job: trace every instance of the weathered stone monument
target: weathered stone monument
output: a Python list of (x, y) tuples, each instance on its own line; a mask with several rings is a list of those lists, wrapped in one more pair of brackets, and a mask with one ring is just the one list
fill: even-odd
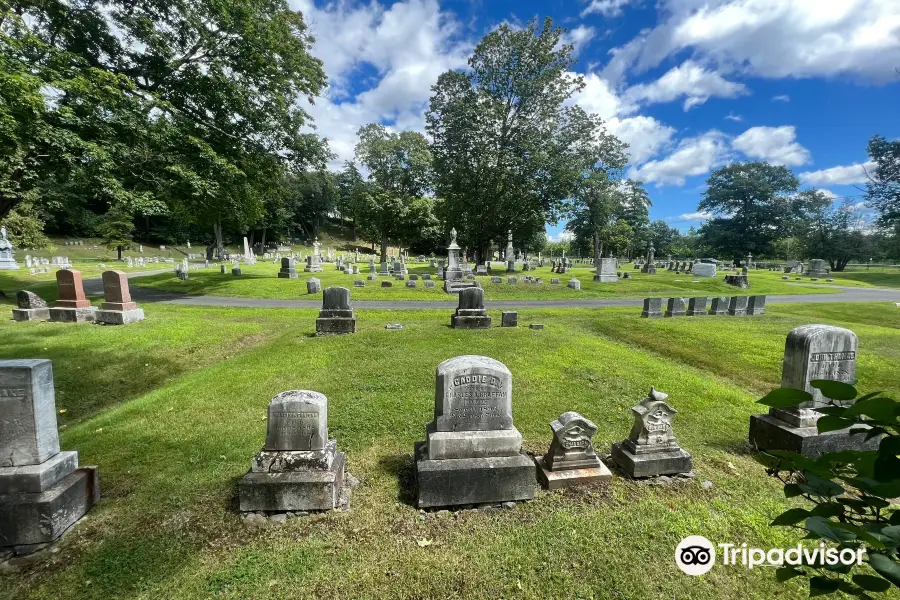
[(350, 306), (350, 289), (342, 287), (329, 287), (323, 291), (323, 306), (316, 321), (316, 335), (324, 335), (357, 333), (357, 321), (353, 311)]
[(688, 307), (685, 315), (694, 317), (699, 316), (705, 316), (707, 313), (707, 307), (708, 297), (693, 297), (688, 300)]
[(450, 231), (451, 239), (450, 243), (447, 249), (448, 253), (448, 263), (446, 268), (443, 272), (443, 277), (445, 281), (445, 291), (450, 291), (447, 287), (446, 282), (460, 281), (463, 280), (464, 276), (459, 259), (461, 250), (456, 241), (457, 235), (455, 228)]
[(696, 262), (691, 269), (691, 274), (696, 277), (716, 277), (717, 273), (717, 269), (715, 264)]
[(319, 279), (312, 277), (314, 278), (310, 278), (306, 281), (307, 289), (307, 293), (310, 294), (319, 293), (321, 290), (321, 282)]
[(306, 259), (307, 263), (304, 269), (304, 272), (323, 272), (321, 265), (320, 245), (316, 236), (313, 245), (313, 251)]
[(278, 278), (297, 279), (298, 277), (294, 259), (289, 257), (285, 257), (281, 259), (281, 267), (278, 274)]
[(13, 255), (13, 247), (7, 236), (7, 231), (5, 227), (0, 227), (0, 270), (19, 270), (20, 266), (15, 262)]
[(328, 438), (326, 396), (314, 391), (292, 390), (277, 394), (268, 406), (267, 433), (264, 447), (254, 456), (250, 470), (239, 482), (239, 508), (244, 512), (326, 511), (347, 506), (349, 499), (349, 486), (345, 485), (345, 454), (337, 450), (336, 440)]
[(742, 289), (749, 289), (750, 287), (747, 274), (743, 273), (744, 274), (738, 274), (726, 275), (724, 279), (725, 283)]
[(828, 270), (826, 267), (826, 261), (821, 259), (811, 259), (809, 262), (808, 277), (815, 277), (819, 278), (824, 277), (828, 274)]
[(727, 313), (730, 316), (747, 316), (748, 296), (735, 296), (730, 298)]
[(104, 302), (95, 315), (95, 320), (109, 325), (125, 325), (141, 321), (145, 318), (143, 309), (138, 308), (131, 298), (127, 274), (121, 271), (111, 270), (103, 272), (102, 277), (104, 292)]
[(746, 313), (748, 315), (761, 315), (765, 313), (766, 296), (763, 295), (748, 296), (748, 303)]
[(730, 297), (712, 297), (711, 304), (708, 314), (715, 316), (727, 315), (729, 306), (731, 299)]
[(79, 467), (77, 451), (60, 452), (56, 415), (55, 394), (51, 360), (43, 359), (0, 361), (0, 550), (11, 550), (18, 554), (30, 553), (57, 539), (93, 507), (100, 497), (97, 467)]
[(597, 456), (591, 441), (597, 430), (597, 426), (591, 421), (576, 412), (570, 411), (563, 414), (550, 424), (553, 437), (548, 453), (542, 457), (535, 457), (538, 478), (543, 487), (550, 490), (581, 484), (593, 483), (610, 479), (612, 474)]
[(518, 327), (518, 311), (502, 311), (501, 316), (501, 327)]
[(505, 253), (505, 259), (507, 263), (507, 272), (510, 273), (515, 272), (515, 251), (513, 245), (513, 236), (511, 228), (508, 232), (508, 239), (506, 248)]
[(460, 290), (459, 294), (458, 307), (453, 315), (451, 315), (451, 327), (462, 329), (489, 329), (491, 326), (492, 318), (488, 316), (484, 306), (484, 291), (480, 288), (471, 287)]
[(12, 316), (15, 321), (45, 321), (50, 319), (49, 309), (47, 303), (36, 294), (32, 292), (23, 290), (18, 292), (16, 296), (17, 304), (17, 308), (12, 310)]
[(57, 322), (94, 322), (96, 314), (96, 309), (85, 296), (81, 274), (78, 270), (63, 270), (56, 271), (58, 294), (58, 299), (54, 307), (50, 309), (50, 320)]
[(662, 298), (646, 298), (643, 302), (643, 308), (641, 317), (646, 318), (653, 318), (662, 317)]
[(673, 432), (673, 419), (677, 411), (666, 402), (668, 395), (651, 388), (647, 398), (631, 409), (635, 419), (631, 432), (626, 440), (612, 445), (611, 457), (627, 476), (634, 478), (649, 477), (660, 475), (687, 473), (692, 469), (691, 455), (680, 448)]
[(655, 252), (655, 248), (651, 245), (648, 252), (647, 258), (645, 263), (641, 269), (641, 273), (648, 274), (656, 274), (656, 268), (653, 262)]
[(667, 307), (664, 316), (668, 318), (673, 317), (685, 316), (686, 313), (685, 308), (685, 298), (677, 297), (675, 298), (669, 298), (667, 302)]
[(848, 329), (828, 325), (812, 324), (794, 328), (787, 336), (784, 352), (781, 387), (804, 390), (812, 395), (812, 401), (789, 408), (771, 408), (768, 413), (750, 417), (750, 444), (762, 450), (787, 450), (811, 457), (827, 452), (846, 450), (875, 450), (880, 440), (877, 436), (867, 441), (865, 433), (852, 434), (846, 429), (819, 434), (816, 423), (823, 414), (814, 409), (826, 406), (830, 403), (819, 390), (809, 385), (816, 380), (833, 380), (852, 384), (856, 382), (856, 366), (858, 343), (857, 335)]
[(426, 441), (417, 443), (415, 449), (419, 508), (483, 504), (532, 499), (535, 493), (535, 467), (533, 461), (521, 450), (522, 436), (512, 424), (512, 377), (507, 367), (494, 359), (482, 356), (459, 356), (442, 362), (436, 369), (436, 387), (434, 420), (426, 426)]
[(616, 273), (617, 259), (611, 257), (607, 258), (601, 258), (597, 271), (592, 280), (604, 283), (618, 282), (619, 279)]

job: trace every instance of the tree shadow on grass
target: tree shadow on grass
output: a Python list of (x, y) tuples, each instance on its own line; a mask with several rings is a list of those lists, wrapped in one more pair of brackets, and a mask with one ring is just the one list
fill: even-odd
[(402, 503), (412, 507), (416, 507), (416, 489), (414, 456), (410, 453), (404, 453), (385, 456), (378, 461), (379, 470), (398, 479), (398, 491), (397, 500)]

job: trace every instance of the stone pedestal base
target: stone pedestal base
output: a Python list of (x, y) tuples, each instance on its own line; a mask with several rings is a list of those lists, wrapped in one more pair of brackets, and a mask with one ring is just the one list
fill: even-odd
[(621, 443), (614, 443), (612, 447), (611, 455), (613, 460), (622, 470), (625, 474), (632, 478), (640, 478), (671, 474), (686, 473), (692, 471), (692, 460), (690, 454), (679, 448), (674, 450), (666, 450), (658, 452), (633, 453)]
[(522, 445), (522, 435), (517, 429), (484, 431), (467, 431), (441, 432), (435, 431), (435, 422), (430, 422), (426, 427), (426, 434), (425, 451), (431, 460), (449, 460), (465, 458), (484, 458), (510, 456), (519, 456)]
[(0, 467), (0, 496), (14, 494), (38, 494), (49, 489), (62, 479), (76, 470), (78, 466), (78, 453), (74, 451), (63, 451), (39, 464), (14, 467)]
[(83, 467), (76, 470), (45, 491), (38, 493), (14, 493), (0, 496), (0, 548), (11, 547), (18, 553), (27, 553), (34, 550), (31, 546), (52, 542), (56, 540), (94, 506), (100, 497), (99, 480), (96, 467)]
[(474, 287), (480, 287), (477, 281), (465, 281), (461, 280), (445, 280), (444, 285), (444, 291), (451, 294), (459, 294), (462, 289)]
[(537, 468), (537, 477), (539, 482), (545, 489), (552, 490), (578, 485), (595, 483), (611, 479), (612, 475), (608, 468), (601, 462), (595, 467), (551, 471), (546, 468), (544, 457), (535, 457), (535, 461)]
[(372, 273), (367, 276), (367, 279), (371, 281), (375, 281), (379, 279), (377, 275), (373, 273)]
[(645, 267), (641, 269), (641, 272), (645, 274), (656, 274), (656, 268), (654, 267)]
[(619, 278), (614, 274), (610, 274), (612, 275), (607, 274), (607, 275), (593, 275), (593, 281), (603, 283), (609, 283), (618, 282)]
[(491, 328), (492, 318), (488, 316), (463, 316), (451, 315), (451, 327), (462, 329), (487, 329)]
[(85, 308), (49, 308), (50, 321), (57, 322), (79, 323), (86, 322), (94, 322), (97, 310), (96, 307), (89, 307)]
[(279, 272), (278, 274), (278, 278), (294, 279), (298, 279), (298, 274), (295, 272)]
[(95, 317), (95, 321), (109, 325), (125, 325), (141, 321), (145, 318), (143, 309), (139, 308), (125, 311), (119, 311), (97, 310)]
[(36, 308), (34, 309), (12, 309), (12, 316), (15, 321), (46, 321), (50, 319), (50, 308)]
[(311, 267), (308, 266), (304, 268), (304, 272), (310, 272), (319, 273), (323, 272), (322, 267), (318, 266)]
[(355, 316), (350, 318), (316, 318), (316, 335), (322, 335), (352, 334), (357, 332), (357, 321)]
[(271, 512), (322, 510), (332, 510), (340, 506), (341, 495), (344, 490), (345, 455), (341, 452), (336, 452), (329, 468), (321, 470), (309, 469), (280, 472), (256, 472), (251, 470), (239, 481), (239, 507), (242, 512), (260, 511)]
[(524, 453), (505, 457), (438, 460), (428, 460), (424, 442), (417, 442), (416, 447), (416, 475), (418, 490), (417, 506), (421, 508), (458, 506), (533, 499), (535, 493), (535, 467), (532, 459)]
[(760, 450), (785, 450), (814, 458), (824, 453), (848, 450), (877, 450), (881, 436), (865, 441), (865, 434), (850, 434), (848, 429), (827, 432), (819, 435), (816, 425), (805, 427), (796, 427), (768, 414), (752, 415), (750, 421), (749, 440), (751, 445)]

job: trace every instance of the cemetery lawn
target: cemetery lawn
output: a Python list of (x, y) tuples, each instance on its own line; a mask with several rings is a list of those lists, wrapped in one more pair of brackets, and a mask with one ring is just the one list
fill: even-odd
[[(750, 415), (763, 411), (754, 401), (778, 383), (785, 335), (795, 326), (816, 322), (850, 327), (860, 336), (860, 390), (900, 392), (900, 310), (891, 304), (775, 305), (764, 316), (641, 320), (634, 309), (520, 310), (518, 329), (499, 328), (499, 311), (492, 311), (495, 327), (485, 332), (449, 329), (449, 311), (358, 311), (359, 334), (321, 338), (312, 335), (316, 310), (204, 308), (144, 303), (147, 321), (126, 327), (9, 322), (7, 308), (0, 307), (1, 358), (54, 358), (63, 449), (78, 449), (82, 464), (99, 464), (103, 498), (40, 564), (0, 574), (0, 599), (389, 598), (807, 598), (808, 590), (796, 580), (776, 584), (773, 570), (717, 566), (702, 578), (683, 575), (673, 563), (674, 546), (687, 535), (764, 548), (797, 545), (796, 533), (767, 523), (791, 504), (750, 453), (746, 441)], [(549, 422), (567, 410), (577, 410), (598, 424), (595, 445), (603, 455), (631, 429), (630, 408), (646, 396), (651, 384), (666, 392), (679, 412), (674, 427), (682, 446), (694, 455), (696, 478), (661, 487), (616, 478), (606, 484), (574, 491), (544, 493), (512, 510), (421, 513), (411, 505), (412, 449), (433, 414), (435, 365), (459, 354), (483, 354), (504, 362), (513, 374), (513, 415), (529, 452), (542, 454), (550, 442)], [(359, 485), (353, 489), (350, 512), (300, 518), (259, 530), (247, 529), (235, 512), (235, 486), (265, 438), (267, 402), (278, 392), (295, 388), (319, 390), (329, 398), (329, 428)], [(404, 330), (384, 330), (386, 323), (403, 323)], [(545, 323), (545, 331), (528, 330), (530, 322)]]
[[(751, 290), (740, 290), (724, 283), (724, 273), (712, 278), (700, 278), (659, 270), (657, 275), (651, 276), (634, 271), (631, 279), (606, 284), (592, 281), (594, 271), (585, 265), (573, 268), (568, 274), (551, 274), (549, 267), (514, 274), (520, 279), (516, 285), (508, 284), (506, 273), (501, 273), (502, 283), (491, 283), (491, 277), (479, 277), (487, 300), (514, 300), (613, 298), (630, 298), (664, 296), (720, 296), (740, 294), (817, 294), (838, 293), (834, 286), (873, 287), (868, 283), (836, 277), (834, 283), (813, 282), (808, 279), (783, 281), (779, 272), (755, 271), (750, 274)], [(307, 294), (305, 281), (313, 276), (321, 280), (322, 287), (339, 286), (351, 288), (352, 299), (361, 300), (399, 300), (446, 301), (454, 299), (443, 291), (443, 280), (435, 280), (435, 288), (424, 288), (425, 283), (420, 276), (415, 289), (406, 287), (406, 282), (383, 276), (377, 281), (367, 281), (368, 265), (360, 264), (360, 275), (347, 275), (336, 270), (333, 264), (324, 264), (322, 273), (304, 273), (298, 264), (298, 279), (277, 279), (279, 265), (260, 262), (256, 265), (242, 265), (242, 276), (231, 276), (229, 262), (227, 274), (222, 275), (217, 267), (192, 269), (188, 281), (181, 281), (171, 272), (132, 279), (131, 285), (191, 295), (285, 299), (319, 299), (321, 294)], [(436, 273), (436, 269), (429, 269), (426, 264), (410, 264), (410, 274)], [(521, 279), (526, 275), (541, 277), (543, 284), (526, 284)], [(568, 289), (566, 282), (573, 277), (580, 279), (581, 290)], [(366, 288), (354, 288), (353, 284), (358, 279), (365, 280)], [(392, 288), (381, 288), (384, 279), (392, 282)], [(900, 274), (895, 274), (894, 287), (900, 287)], [(560, 278), (560, 285), (549, 284), (552, 277)]]

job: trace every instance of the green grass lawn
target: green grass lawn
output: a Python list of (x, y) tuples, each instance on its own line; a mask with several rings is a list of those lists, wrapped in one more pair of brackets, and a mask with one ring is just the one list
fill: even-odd
[[(898, 328), (900, 312), (893, 304), (774, 306), (762, 317), (640, 320), (632, 309), (519, 311), (520, 328), (462, 332), (448, 328), (449, 311), (358, 311), (360, 332), (354, 336), (314, 337), (315, 310), (207, 308), (146, 304), (147, 321), (126, 328), (0, 321), (0, 358), (54, 358), (59, 407), (65, 408), (62, 447), (79, 451), (83, 464), (99, 464), (103, 499), (42, 564), (16, 573), (0, 574), (0, 598), (492, 598), (802, 598), (808, 593), (796, 580), (778, 585), (771, 570), (718, 566), (700, 579), (684, 575), (673, 565), (674, 546), (688, 534), (764, 548), (797, 544), (790, 530), (769, 528), (768, 522), (788, 505), (779, 487), (752, 458), (745, 443), (750, 415), (762, 411), (754, 400), (778, 383), (785, 334), (794, 326), (818, 321), (850, 327), (860, 336), (860, 389), (900, 391)], [(598, 424), (595, 446), (602, 452), (629, 433), (630, 410), (655, 384), (679, 411), (674, 427), (681, 443), (694, 457), (697, 479), (661, 488), (616, 478), (608, 484), (567, 492), (545, 492), (512, 510), (420, 514), (411, 504), (412, 449), (433, 414), (435, 365), (458, 354), (485, 354), (506, 363), (513, 375), (513, 414), (528, 451), (544, 453), (550, 441), (549, 422), (567, 410), (577, 410)], [(360, 485), (354, 489), (350, 512), (314, 516), (259, 530), (247, 530), (235, 513), (235, 486), (264, 440), (267, 402), (280, 391), (299, 388), (319, 390), (329, 398), (329, 426)], [(404, 323), (403, 331), (384, 330), (386, 323)], [(529, 322), (545, 323), (544, 331), (528, 330)]]
[[(668, 296), (756, 294), (788, 294), (835, 293), (834, 285), (845, 285), (855, 287), (870, 287), (868, 283), (836, 278), (834, 284), (812, 282), (806, 277), (801, 281), (782, 281), (781, 274), (764, 271), (751, 272), (751, 290), (743, 292), (724, 283), (724, 274), (713, 278), (696, 278), (689, 275), (659, 270), (657, 275), (645, 275), (633, 270), (631, 279), (605, 284), (592, 281), (594, 271), (586, 266), (577, 266), (567, 274), (551, 274), (549, 266), (518, 274), (519, 284), (507, 284), (507, 273), (501, 273), (502, 284), (491, 283), (491, 277), (479, 277), (488, 300), (520, 299), (572, 299)], [(367, 281), (368, 264), (360, 264), (360, 275), (348, 275), (336, 270), (333, 264), (324, 264), (322, 273), (302, 273), (302, 265), (298, 265), (299, 280), (277, 279), (279, 265), (261, 262), (253, 266), (242, 265), (242, 276), (232, 277), (229, 264), (227, 274), (223, 275), (215, 268), (192, 270), (188, 281), (178, 280), (172, 272), (135, 279), (133, 285), (186, 294), (281, 299), (307, 299), (305, 280), (314, 276), (321, 280), (323, 287), (339, 285), (350, 288), (353, 299), (386, 300), (448, 300), (448, 295), (443, 292), (443, 281), (437, 280), (435, 288), (424, 288), (424, 281), (419, 280), (415, 289), (405, 287), (406, 282), (384, 277), (377, 281)], [(436, 273), (436, 269), (429, 269), (426, 264), (411, 264), (410, 274)], [(525, 284), (521, 279), (525, 274), (543, 278), (543, 284)], [(573, 277), (580, 279), (581, 290), (570, 289), (565, 284)], [(353, 288), (353, 282), (358, 279), (366, 281), (366, 288)], [(381, 288), (381, 280), (392, 280), (392, 288)], [(560, 278), (560, 285), (550, 285), (551, 278)], [(900, 275), (895, 284), (900, 287)]]

